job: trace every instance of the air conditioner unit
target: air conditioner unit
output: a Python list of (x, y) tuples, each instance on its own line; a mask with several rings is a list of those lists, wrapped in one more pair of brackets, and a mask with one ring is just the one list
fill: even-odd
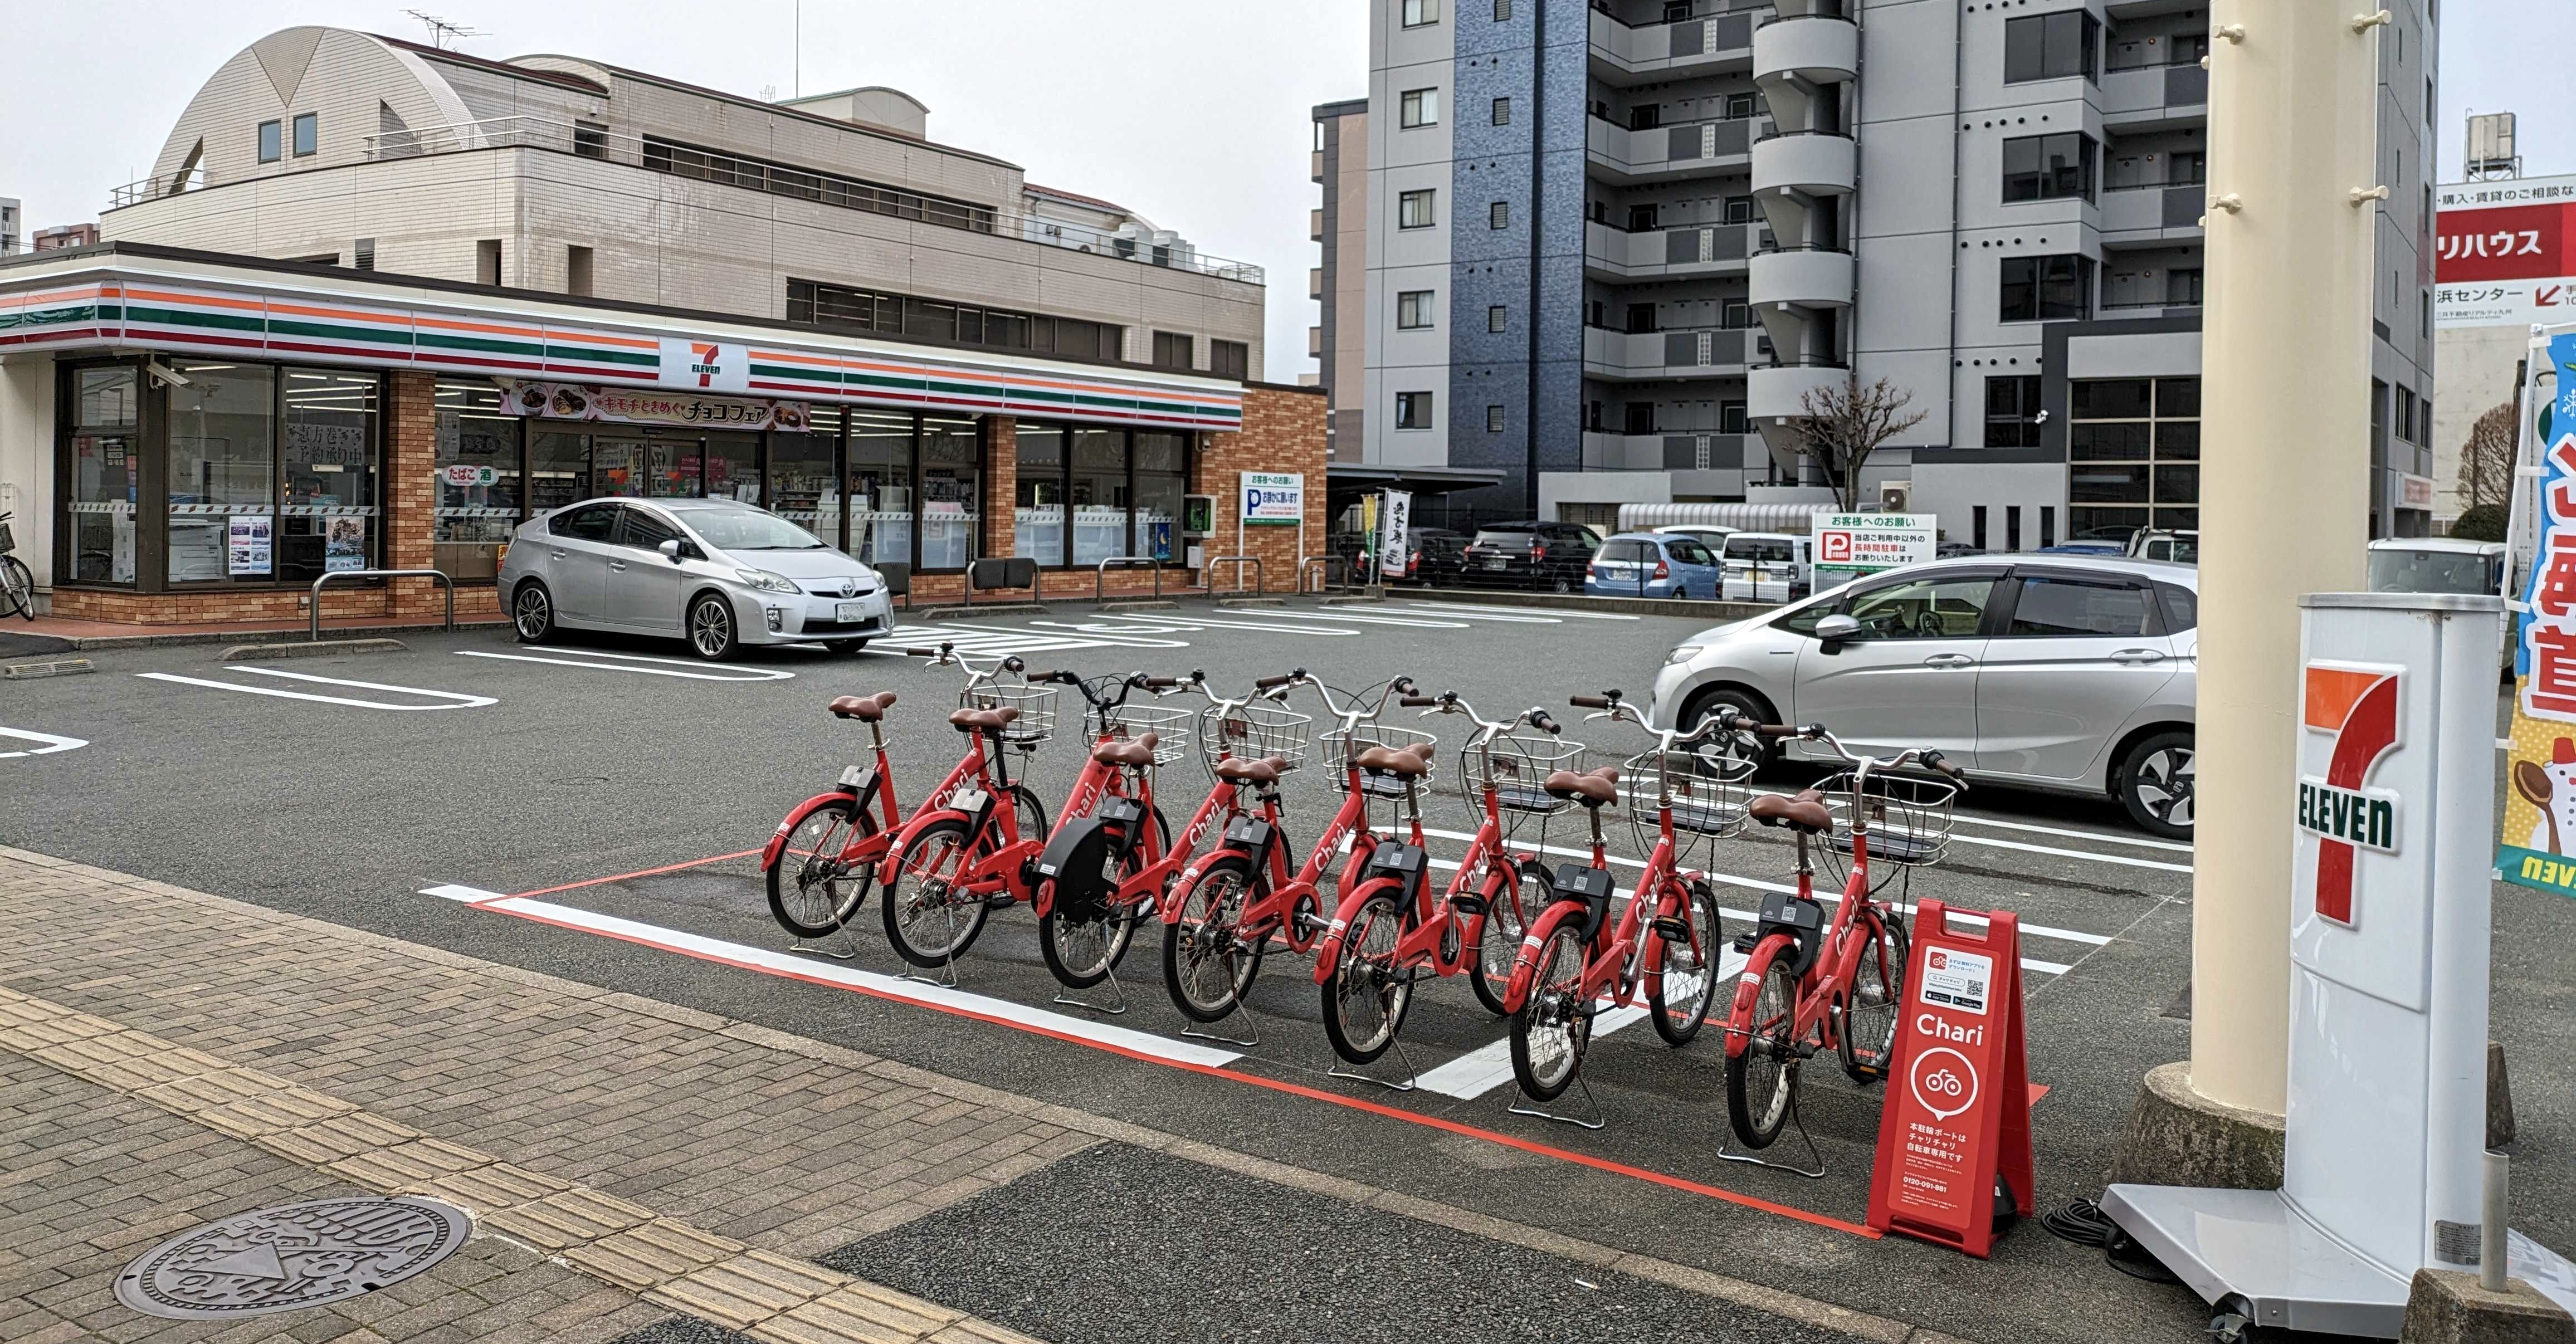
[(1879, 497), (1881, 511), (1893, 514), (1905, 514), (1910, 512), (1910, 482), (1888, 482), (1880, 486)]

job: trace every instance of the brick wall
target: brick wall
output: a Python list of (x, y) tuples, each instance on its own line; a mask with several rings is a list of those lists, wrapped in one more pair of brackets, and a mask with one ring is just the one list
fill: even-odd
[[(1260, 580), (1266, 592), (1293, 592), (1300, 560), (1298, 528), (1280, 526), (1241, 527), (1238, 551), (1239, 472), (1252, 471), (1303, 473), (1305, 484), (1304, 554), (1323, 554), (1326, 542), (1326, 479), (1325, 434), (1327, 399), (1322, 390), (1252, 382), (1244, 390), (1244, 427), (1240, 432), (1204, 435), (1193, 478), (1193, 491), (1216, 498), (1215, 535), (1207, 540), (1208, 555), (1247, 554), (1262, 558)], [(1218, 566), (1212, 579), (1220, 589), (1249, 588), (1255, 580), (1249, 565)]]
[[(398, 371), (389, 378), (390, 395), (383, 422), (385, 439), (384, 450), (385, 567), (398, 569), (435, 567), (435, 376), (426, 371)], [(395, 580), (394, 614), (408, 616), (434, 614), (444, 608), (438, 585), (432, 580)]]

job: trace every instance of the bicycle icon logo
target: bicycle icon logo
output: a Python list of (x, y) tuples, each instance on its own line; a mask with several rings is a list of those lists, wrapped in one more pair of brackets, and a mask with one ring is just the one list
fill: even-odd
[(1939, 1122), (1973, 1108), (1978, 1094), (1978, 1079), (1974, 1065), (1959, 1051), (1945, 1047), (1935, 1047), (1917, 1054), (1910, 1071), (1909, 1083), (1916, 1101)]

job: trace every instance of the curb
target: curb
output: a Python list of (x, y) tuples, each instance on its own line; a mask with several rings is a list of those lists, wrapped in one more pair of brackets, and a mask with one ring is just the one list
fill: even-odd
[(1701, 618), (1721, 622), (1752, 618), (1780, 611), (1779, 605), (1733, 602), (1670, 599), (1606, 598), (1572, 594), (1534, 593), (1500, 590), (1422, 588), (1405, 590), (1410, 596), (1436, 601)]
[(407, 646), (399, 640), (388, 638), (360, 638), (341, 640), (237, 645), (226, 648), (219, 657), (224, 660), (276, 660), (297, 658), (406, 651)]
[(1246, 607), (1269, 607), (1286, 606), (1285, 597), (1260, 596), (1243, 596), (1217, 599), (1216, 606), (1230, 608)]
[[(75, 651), (218, 644), (249, 637), (291, 635), (293, 631), (232, 631), (177, 632), (162, 634), (103, 636), (58, 636)], [(325, 634), (350, 638), (366, 638), (396, 634), (443, 632), (445, 626), (435, 621), (424, 623), (326, 629)], [(500, 617), (470, 619), (460, 617), (455, 626), (458, 632), (508, 629), (509, 621)]]
[(73, 658), (15, 664), (0, 667), (0, 680), (21, 680), (92, 673), (98, 669), (86, 658)]
[(915, 611), (906, 610), (902, 615), (923, 620), (950, 620), (970, 617), (1035, 615), (1047, 613), (1049, 607), (1037, 602), (1013, 602), (954, 606), (928, 607)]
[(1179, 603), (1169, 599), (1135, 599), (1131, 600), (1114, 600), (1100, 605), (1098, 610), (1105, 612), (1179, 610)]

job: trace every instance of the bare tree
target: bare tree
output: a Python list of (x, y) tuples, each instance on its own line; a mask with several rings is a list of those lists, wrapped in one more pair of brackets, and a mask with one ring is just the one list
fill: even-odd
[(1899, 389), (1883, 377), (1864, 389), (1854, 375), (1841, 384), (1811, 388), (1802, 395), (1799, 454), (1816, 462), (1836, 494), (1837, 508), (1844, 513), (1858, 511), (1862, 466), (1886, 441), (1925, 420), (1928, 410), (1906, 411), (1912, 400), (1910, 391)]
[(2474, 423), (2463, 446), (2457, 487), (2466, 509), (2484, 505), (2509, 506), (2518, 448), (2515, 405), (2502, 402), (2482, 414)]

